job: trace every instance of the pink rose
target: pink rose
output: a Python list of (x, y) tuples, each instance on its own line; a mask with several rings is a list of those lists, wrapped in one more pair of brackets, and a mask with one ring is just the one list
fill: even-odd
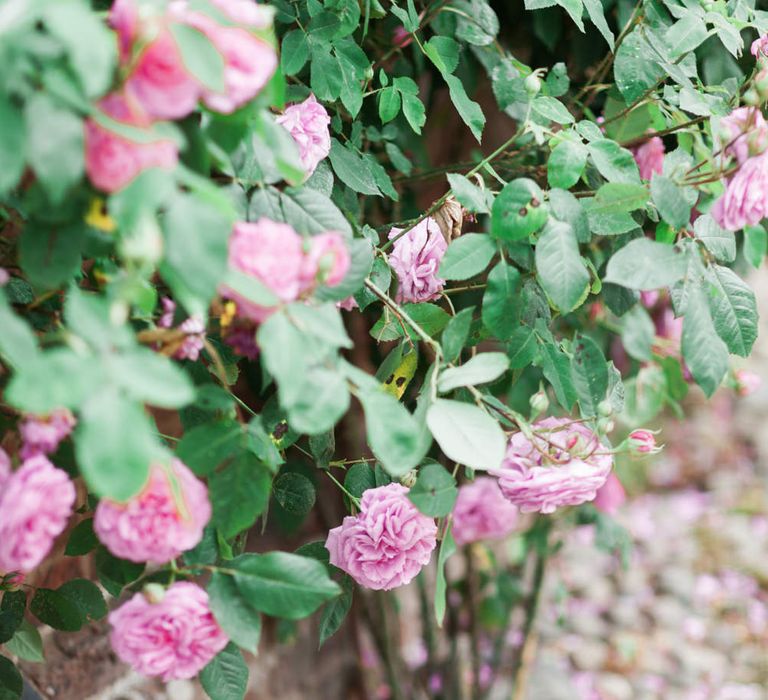
[(737, 393), (741, 396), (747, 396), (757, 391), (760, 387), (762, 383), (761, 377), (757, 374), (748, 370), (740, 369), (735, 371), (735, 377), (737, 384)]
[(174, 459), (169, 470), (156, 464), (152, 466), (148, 483), (141, 492), (126, 503), (120, 503), (105, 499), (100, 500), (95, 513), (94, 529), (99, 539), (111, 553), (120, 558), (136, 562), (165, 563), (174, 559), (200, 542), (204, 528), (211, 516), (211, 508), (206, 487), (179, 459)]
[(635, 160), (638, 166), (641, 178), (649, 181), (654, 173), (660, 174), (662, 173), (665, 150), (664, 143), (660, 137), (654, 136), (636, 148), (632, 149)]
[(336, 306), (342, 310), (351, 311), (359, 307), (358, 306), (357, 302), (353, 295), (341, 301), (337, 302)]
[[(283, 302), (295, 301), (303, 290), (302, 282), (305, 263), (302, 237), (289, 225), (262, 218), (255, 223), (241, 222), (236, 223), (229, 244), (229, 267), (257, 279)], [(261, 322), (274, 312), (277, 308), (260, 306), (244, 298), (232, 289), (222, 287), (221, 295), (237, 302), (238, 312), (255, 321)]]
[[(92, 119), (86, 119), (85, 124), (85, 164), (88, 177), (94, 186), (106, 192), (114, 192), (120, 190), (145, 169), (156, 167), (171, 169), (177, 165), (178, 156), (176, 144), (171, 140), (163, 139), (147, 143), (134, 142), (104, 127)], [(103, 112), (113, 119), (132, 126), (145, 127), (149, 125), (147, 119), (120, 94), (112, 94), (102, 100), (99, 105)]]
[(659, 452), (660, 448), (657, 447), (654, 432), (643, 429), (638, 429), (631, 432), (627, 439), (627, 444), (631, 452), (635, 454), (651, 454)]
[(72, 413), (66, 408), (61, 408), (53, 411), (46, 416), (26, 414), (19, 425), (19, 430), (23, 443), (19, 455), (24, 459), (40, 454), (48, 455), (56, 451), (61, 441), (70, 435), (76, 424), (76, 420)]
[(194, 110), (201, 95), (201, 86), (185, 68), (180, 52), (173, 37), (167, 28), (161, 28), (156, 37), (141, 51), (125, 84), (126, 92), (134, 97), (148, 115), (155, 119), (179, 119), (185, 117)]
[(253, 0), (211, 0), (211, 4), (213, 5), (225, 14), (234, 22), (254, 30), (263, 30), (272, 27), (274, 11), (269, 5), (259, 4)]
[(11, 462), (10, 458), (6, 452), (0, 447), (0, 488), (6, 480), (11, 476)]
[(310, 240), (310, 250), (305, 260), (304, 271), (302, 276), (304, 284), (308, 287), (314, 286), (315, 282), (318, 281), (331, 287), (339, 285), (349, 270), (351, 259), (343, 235), (336, 232), (327, 232), (313, 236)]
[(330, 531), (325, 545), (330, 553), (330, 563), (345, 571), (360, 585), (375, 590), (388, 590), (409, 583), (429, 561), (431, 553), (436, 545), (437, 528), (433, 519), (421, 514), (416, 507), (407, 497), (408, 489), (397, 483), (366, 490), (362, 497), (360, 511), (357, 515), (345, 517), (341, 525)]
[(298, 147), (302, 163), (308, 175), (312, 174), (320, 161), (328, 156), (331, 146), (329, 127), (331, 119), (324, 107), (317, 101), (313, 94), (304, 101), (287, 107), (282, 115), (277, 117), (276, 121), (289, 131)]
[(654, 307), (659, 300), (661, 294), (656, 290), (649, 291), (640, 291), (640, 301), (643, 306), (648, 309)]
[[(186, 335), (177, 350), (173, 353), (173, 357), (181, 360), (188, 359), (194, 361), (198, 359), (200, 353), (204, 347), (204, 341), (206, 328), (201, 318), (195, 315), (188, 318), (178, 326), (178, 330)], [(158, 321), (158, 326), (162, 328), (172, 328), (176, 307), (176, 303), (167, 297), (162, 297), (161, 302), (163, 309), (163, 313)]]
[(655, 316), (654, 321), (656, 336), (666, 342), (656, 343), (653, 348), (656, 353), (662, 356), (674, 356), (679, 354), (682, 335), (683, 323), (683, 318), (675, 316), (672, 307), (666, 306), (659, 314)]
[(609, 475), (605, 483), (598, 490), (595, 498), (593, 502), (595, 507), (600, 511), (613, 516), (626, 501), (626, 493), (623, 486), (617, 476), (612, 471)]
[(524, 512), (552, 513), (559, 507), (579, 504), (593, 500), (598, 489), (605, 483), (612, 468), (613, 458), (607, 447), (601, 444), (596, 434), (583, 424), (564, 418), (549, 417), (532, 425), (535, 444), (521, 432), (515, 433), (510, 439), (505, 458), (500, 468), (489, 472), (499, 480), (499, 485), (504, 496)]
[(723, 133), (716, 141), (718, 149), (722, 149), (725, 155), (734, 157), (740, 166), (744, 164), (749, 157), (760, 154), (768, 148), (768, 125), (757, 107), (741, 107), (734, 110), (727, 116), (720, 120), (720, 128)]
[(754, 40), (751, 46), (751, 54), (758, 59), (768, 56), (768, 35), (763, 35)]
[(735, 231), (743, 228), (748, 225), (757, 225), (768, 213), (768, 151), (758, 156), (748, 158), (734, 175), (727, 182), (725, 193), (716, 201), (711, 211), (712, 216), (722, 228)]
[(109, 15), (109, 24), (116, 32), (118, 36), (118, 45), (121, 61), (126, 62), (130, 60), (133, 44), (138, 35), (139, 27), (139, 9), (135, 0), (115, 0), (111, 8)]
[(458, 496), (453, 511), (453, 523), (452, 532), (457, 545), (462, 545), (482, 540), (502, 538), (514, 531), (518, 518), (517, 508), (504, 498), (500, 490), (496, 479), (490, 477), (480, 476), (472, 482), (459, 487)]
[(108, 616), (111, 627), (110, 642), (117, 656), (141, 675), (158, 677), (164, 682), (195, 677), (227, 644), (229, 640), (218, 625), (210, 609), (208, 593), (195, 584), (185, 581), (172, 584), (158, 602), (151, 602), (141, 593), (136, 594)]
[[(389, 257), (390, 265), (397, 275), (399, 282), (397, 297), (398, 302), (420, 302), (433, 300), (438, 298), (445, 282), (437, 276), (440, 264), (447, 248), (447, 244), (435, 219), (427, 217), (395, 241)], [(404, 229), (392, 228), (389, 234), (389, 239), (396, 238)]]
[(37, 455), (25, 460), (20, 468), (6, 477), (0, 490), (0, 571), (10, 572), (14, 571), (27, 572), (38, 566), (51, 549), (55, 539), (63, 532), (72, 513), (76, 497), (75, 487), (66, 473), (55, 467), (45, 456)]

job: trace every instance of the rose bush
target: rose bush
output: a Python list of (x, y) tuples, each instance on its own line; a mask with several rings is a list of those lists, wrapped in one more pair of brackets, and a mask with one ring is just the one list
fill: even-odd
[[(5, 697), (21, 697), (22, 680), (11, 659), (39, 659), (41, 639), (25, 617), (69, 632), (108, 615), (114, 652), (139, 672), (166, 681), (196, 676), (214, 700), (244, 697), (248, 672), (242, 653), (257, 651), (263, 615), (278, 618), (284, 627), (318, 612), (321, 643), (340, 629), (357, 596), (393, 698), (484, 691), (500, 673), (524, 682), (521, 653), (507, 659), (506, 639), (530, 633), (532, 617), (518, 629), (518, 606), (533, 616), (547, 558), (557, 554), (559, 534), (576, 523), (595, 522), (608, 550), (626, 541), (611, 518), (637, 482), (623, 476), (641, 467), (632, 459), (658, 452), (654, 431), (644, 428), (667, 406), (682, 415), (687, 392), (757, 392), (761, 378), (731, 361), (749, 356), (759, 328), (756, 301), (743, 273), (762, 264), (767, 248), (768, 157), (766, 128), (768, 15), (750, 4), (559, 0), (518, 6), (486, 0), (296, 0), (118, 0), (53, 2), (10, 4), (0, 15), (0, 362), (0, 683)], [(418, 586), (429, 653), (411, 673), (392, 647), (394, 607), (379, 596), (411, 583)], [(295, 534), (318, 502), (323, 537), (290, 551), (264, 551), (261, 525)], [(46, 589), (38, 571), (59, 556), (89, 557), (95, 576)], [(437, 626), (470, 638), (470, 680), (437, 668), (459, 669), (461, 645), (436, 643)], [(514, 537), (514, 557), (497, 543)]]

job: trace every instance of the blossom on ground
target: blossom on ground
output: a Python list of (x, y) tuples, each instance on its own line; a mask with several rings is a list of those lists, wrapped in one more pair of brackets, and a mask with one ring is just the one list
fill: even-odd
[(183, 581), (171, 585), (158, 602), (152, 602), (139, 592), (110, 614), (108, 619), (111, 626), (110, 642), (117, 656), (141, 675), (159, 677), (163, 682), (193, 678), (228, 644), (228, 638), (220, 628), (211, 611), (207, 592), (194, 583)]
[(148, 482), (141, 492), (125, 503), (102, 499), (97, 506), (94, 519), (94, 532), (111, 553), (118, 557), (129, 561), (162, 564), (174, 559), (200, 542), (204, 528), (211, 516), (211, 507), (206, 486), (178, 459), (174, 459), (169, 469), (159, 465), (152, 465)]
[(428, 562), (436, 543), (437, 528), (433, 519), (423, 515), (407, 497), (408, 489), (400, 484), (393, 483), (365, 491), (361, 499), (360, 512), (355, 516), (346, 516), (341, 525), (330, 531), (325, 545), (330, 553), (330, 563), (345, 571), (360, 585), (375, 590), (388, 590), (409, 583)]
[(523, 512), (553, 513), (559, 507), (579, 504), (593, 500), (598, 489), (605, 484), (613, 464), (613, 457), (591, 429), (581, 423), (565, 418), (550, 417), (531, 425), (535, 434), (532, 441), (521, 432), (515, 433), (510, 439), (505, 457), (500, 468), (488, 472), (496, 476), (503, 495)]
[(479, 476), (472, 482), (463, 485), (459, 488), (456, 502), (453, 511), (453, 520), (452, 533), (457, 545), (462, 545), (482, 540), (503, 538), (515, 529), (518, 519), (517, 508), (506, 499), (501, 492), (497, 480), (491, 477)]
[(314, 95), (310, 95), (307, 99), (302, 102), (291, 105), (286, 108), (283, 114), (277, 117), (276, 121), (289, 131), (297, 145), (302, 163), (308, 175), (313, 173), (320, 161), (326, 158), (330, 152), (331, 144), (329, 126), (331, 119), (324, 107), (317, 101)]
[(37, 567), (50, 551), (54, 541), (64, 530), (72, 513), (76, 497), (75, 486), (65, 472), (55, 467), (45, 456), (38, 454), (24, 461), (18, 470), (11, 472), (7, 469), (0, 469), (0, 572), (28, 572)]
[(599, 488), (593, 502), (595, 507), (599, 510), (613, 516), (626, 501), (626, 493), (623, 486), (615, 473), (611, 472), (602, 487)]
[(735, 231), (750, 225), (757, 225), (768, 213), (768, 150), (760, 155), (748, 158), (733, 176), (728, 180), (724, 194), (716, 201), (712, 208), (711, 213), (713, 217), (722, 228)]
[(73, 414), (66, 408), (54, 409), (50, 414), (44, 415), (26, 414), (22, 419), (19, 425), (19, 432), (22, 439), (22, 446), (19, 453), (23, 460), (38, 454), (48, 455), (55, 452), (61, 442), (70, 435), (76, 424), (76, 420)]
[(633, 155), (638, 166), (641, 178), (645, 180), (650, 180), (654, 173), (661, 174), (662, 172), (665, 153), (664, 143), (660, 137), (654, 136), (649, 139), (639, 146), (633, 149)]
[[(174, 142), (168, 139), (159, 139), (147, 142), (132, 141), (100, 124), (93, 117), (85, 120), (85, 168), (89, 179), (94, 186), (106, 192), (114, 192), (123, 188), (145, 169), (156, 167), (170, 169), (176, 166), (178, 158), (178, 149)], [(101, 100), (98, 105), (102, 112), (116, 121), (133, 127), (146, 128), (150, 125), (149, 120), (131, 100), (122, 94), (114, 93)]]
[(351, 263), (351, 258), (343, 234), (336, 232), (326, 232), (313, 236), (310, 240), (310, 248), (305, 260), (302, 277), (303, 286), (312, 287), (317, 281), (331, 287), (336, 286), (341, 283), (348, 271)]
[(747, 396), (758, 390), (762, 383), (761, 377), (757, 374), (748, 370), (740, 369), (734, 373), (737, 385), (737, 393), (741, 396)]
[(396, 239), (389, 257), (390, 265), (397, 275), (399, 282), (397, 296), (398, 302), (420, 302), (433, 300), (439, 297), (444, 285), (444, 280), (438, 277), (438, 269), (447, 248), (447, 244), (435, 219), (428, 217), (421, 221), (402, 236), (403, 229), (392, 228), (388, 235), (389, 239)]

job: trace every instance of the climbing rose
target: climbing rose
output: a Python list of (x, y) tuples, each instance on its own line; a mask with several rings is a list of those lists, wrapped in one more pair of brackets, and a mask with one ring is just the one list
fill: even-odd
[(66, 473), (55, 467), (44, 455), (36, 455), (26, 460), (17, 471), (0, 476), (0, 571), (10, 572), (14, 571), (27, 572), (35, 568), (49, 552), (55, 539), (63, 532), (72, 513), (76, 496), (75, 487)]
[(19, 425), (19, 431), (23, 444), (19, 453), (23, 460), (38, 454), (48, 455), (54, 453), (63, 439), (69, 436), (76, 423), (76, 419), (68, 409), (62, 408), (53, 411), (47, 415), (26, 414)]
[(595, 507), (600, 511), (613, 516), (626, 501), (626, 493), (623, 486), (617, 476), (612, 472), (608, 477), (605, 483), (598, 490), (595, 498), (593, 502)]
[(627, 439), (627, 443), (632, 453), (639, 454), (652, 454), (657, 452), (661, 449), (657, 447), (654, 433), (648, 430), (643, 429), (639, 429), (631, 432)]
[(735, 376), (737, 384), (737, 391), (740, 396), (746, 396), (751, 394), (758, 390), (762, 382), (761, 377), (757, 374), (748, 370), (740, 369), (735, 372)]
[(727, 116), (720, 120), (720, 128), (723, 133), (717, 140), (716, 145), (718, 149), (723, 149), (725, 154), (734, 157), (739, 165), (743, 165), (750, 156), (758, 155), (768, 149), (768, 126), (759, 109), (754, 107), (741, 107), (734, 110)]
[[(397, 300), (401, 302), (419, 302), (428, 301), (438, 298), (445, 281), (437, 276), (440, 263), (446, 251), (447, 244), (435, 219), (427, 217), (395, 241), (389, 259), (390, 264), (397, 274), (399, 282)], [(404, 229), (392, 228), (389, 234), (389, 239), (396, 238)]]
[(204, 528), (211, 516), (211, 508), (206, 487), (179, 459), (173, 459), (169, 472), (160, 465), (153, 465), (148, 482), (142, 491), (124, 504), (106, 499), (100, 501), (95, 512), (94, 529), (100, 541), (117, 557), (135, 562), (165, 563), (174, 559), (200, 542)]
[(663, 141), (660, 137), (654, 136), (639, 146), (633, 149), (633, 155), (638, 166), (641, 178), (645, 180), (650, 180), (654, 173), (661, 174), (662, 172), (665, 149)]
[(597, 491), (605, 483), (613, 464), (612, 456), (593, 431), (584, 425), (565, 418), (550, 417), (536, 423), (532, 427), (536, 434), (533, 443), (521, 432), (515, 433), (510, 439), (505, 458), (500, 468), (490, 471), (492, 475), (498, 477), (501, 490), (504, 496), (524, 512), (552, 513), (559, 507), (580, 504), (594, 499)]
[(227, 644), (229, 640), (218, 625), (210, 609), (208, 594), (197, 585), (189, 582), (177, 582), (170, 586), (158, 602), (151, 602), (141, 593), (137, 593), (124, 604), (109, 615), (109, 622), (112, 627), (110, 642), (117, 656), (141, 675), (159, 677), (164, 682), (195, 677)]
[(307, 99), (302, 102), (288, 106), (282, 115), (278, 116), (276, 121), (289, 131), (297, 145), (302, 163), (309, 176), (313, 173), (320, 161), (328, 156), (331, 146), (329, 127), (331, 119), (324, 107), (317, 101), (314, 95), (310, 95)]
[[(176, 166), (178, 157), (176, 144), (168, 139), (161, 139), (145, 143), (134, 142), (106, 128), (92, 119), (86, 119), (85, 124), (85, 167), (89, 178), (94, 186), (106, 192), (114, 192), (123, 188), (145, 169), (156, 167), (170, 169)], [(137, 106), (120, 94), (112, 94), (103, 99), (98, 106), (103, 112), (116, 121), (132, 126), (144, 128), (149, 126), (148, 118), (140, 112)]]
[(344, 570), (360, 585), (375, 590), (388, 590), (409, 583), (429, 560), (436, 543), (437, 528), (433, 519), (421, 514), (407, 497), (408, 489), (397, 483), (366, 490), (362, 497), (359, 515), (345, 517), (341, 525), (330, 531), (325, 545), (330, 553), (330, 563)]
[(711, 211), (712, 215), (721, 227), (733, 231), (741, 229), (748, 225), (757, 225), (768, 213), (768, 151), (758, 156), (748, 158), (735, 174), (727, 182), (725, 193), (716, 201)]
[(462, 545), (486, 539), (500, 539), (512, 532), (517, 525), (518, 511), (501, 493), (497, 480), (490, 477), (478, 477), (472, 482), (459, 487), (458, 496), (453, 511), (453, 522), (452, 533), (457, 544)]
[(308, 287), (313, 286), (318, 277), (320, 282), (332, 287), (341, 283), (350, 267), (351, 258), (342, 234), (335, 232), (327, 232), (312, 237), (310, 241), (310, 250), (305, 259), (304, 271), (302, 276), (304, 285)]

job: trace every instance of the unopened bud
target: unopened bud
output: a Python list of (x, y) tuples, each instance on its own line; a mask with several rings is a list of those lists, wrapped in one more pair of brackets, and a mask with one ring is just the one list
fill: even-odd
[(653, 454), (660, 451), (661, 448), (657, 446), (655, 436), (652, 431), (644, 429), (639, 429), (631, 432), (627, 439), (627, 447), (631, 453), (640, 455), (645, 454)]
[(610, 417), (613, 412), (613, 407), (610, 401), (606, 400), (602, 400), (599, 404), (597, 408), (598, 415), (602, 417)]
[(549, 406), (549, 400), (546, 394), (543, 390), (540, 390), (533, 394), (529, 399), (529, 403), (534, 414), (538, 415), (546, 412)]
[(752, 106), (756, 106), (760, 105), (761, 99), (756, 89), (750, 88), (744, 93), (743, 98), (743, 102), (747, 105)]
[(142, 592), (147, 601), (153, 604), (157, 604), (161, 602), (165, 595), (165, 589), (161, 584), (155, 583), (148, 583), (143, 587)]
[(606, 417), (602, 417), (598, 419), (597, 424), (598, 431), (602, 434), (606, 434), (610, 433), (614, 430), (615, 426), (615, 422), (610, 418)]
[(532, 97), (538, 94), (541, 90), (542, 84), (540, 79), (534, 72), (525, 79), (524, 83), (524, 87), (528, 95)]
[(400, 480), (400, 483), (407, 488), (410, 488), (414, 486), (417, 480), (418, 475), (416, 470), (411, 470), (403, 475)]
[(755, 373), (744, 369), (740, 369), (735, 372), (734, 375), (736, 382), (736, 387), (737, 393), (741, 396), (747, 396), (758, 390), (762, 382), (761, 377)]

